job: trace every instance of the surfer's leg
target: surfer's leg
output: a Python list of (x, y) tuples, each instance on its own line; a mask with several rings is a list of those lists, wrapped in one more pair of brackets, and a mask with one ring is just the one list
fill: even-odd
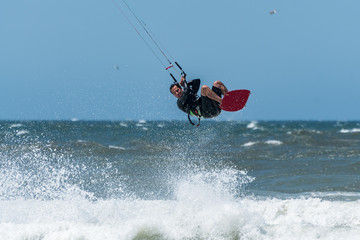
[(222, 102), (222, 98), (217, 95), (214, 91), (207, 86), (205, 85), (203, 85), (201, 89), (201, 95), (204, 96), (205, 96), (221, 104)]
[(222, 94), (225, 95), (228, 91), (228, 90), (224, 84), (220, 81), (215, 81), (213, 85), (213, 86), (218, 88), (221, 89)]
[[(200, 107), (202, 117), (207, 118), (212, 118), (217, 116), (221, 113), (220, 102), (217, 101), (208, 97), (209, 96), (201, 96), (201, 109)], [(214, 86), (213, 86), (211, 90), (209, 88), (210, 91), (216, 95), (222, 100), (221, 97), (221, 89)]]

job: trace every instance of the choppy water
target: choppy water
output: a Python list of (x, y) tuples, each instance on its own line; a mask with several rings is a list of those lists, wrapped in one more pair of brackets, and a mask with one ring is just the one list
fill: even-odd
[(33, 122), (21, 122), (1, 121), (0, 129), (0, 239), (194, 239), (360, 239), (360, 122), (224, 122), (204, 121), (198, 129), (184, 121), (174, 122), (85, 122), (81, 121)]

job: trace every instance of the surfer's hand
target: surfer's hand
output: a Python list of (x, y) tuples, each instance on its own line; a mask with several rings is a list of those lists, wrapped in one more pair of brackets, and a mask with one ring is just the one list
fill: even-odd
[(181, 78), (180, 85), (183, 86), (184, 86), (184, 81), (186, 81), (186, 77), (185, 76), (181, 76)]

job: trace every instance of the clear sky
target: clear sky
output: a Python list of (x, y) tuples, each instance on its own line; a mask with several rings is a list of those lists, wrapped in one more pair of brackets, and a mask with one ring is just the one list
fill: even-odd
[[(147, 25), (170, 53), (182, 66), (190, 78), (200, 78), (203, 84), (210, 85), (216, 80), (222, 80), (229, 89), (248, 89), (252, 92), (246, 108), (236, 113), (223, 112), (218, 120), (360, 120), (360, 114), (360, 0), (225, 0), (221, 1), (205, 0), (127, 0), (134, 11)], [(150, 120), (187, 119), (186, 115), (177, 108), (175, 98), (168, 92), (172, 80), (162, 66), (111, 0), (9, 0), (0, 2), (0, 120), (65, 120), (74, 118), (88, 120)], [(268, 14), (274, 9), (278, 10), (276, 14)]]

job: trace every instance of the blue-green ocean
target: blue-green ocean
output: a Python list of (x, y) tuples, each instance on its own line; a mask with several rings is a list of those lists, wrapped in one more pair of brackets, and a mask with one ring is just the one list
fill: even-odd
[(360, 122), (312, 121), (205, 121), (197, 128), (184, 121), (0, 121), (0, 239), (33, 240), (88, 240), (167, 239), (173, 240), (218, 239), (360, 239)]

